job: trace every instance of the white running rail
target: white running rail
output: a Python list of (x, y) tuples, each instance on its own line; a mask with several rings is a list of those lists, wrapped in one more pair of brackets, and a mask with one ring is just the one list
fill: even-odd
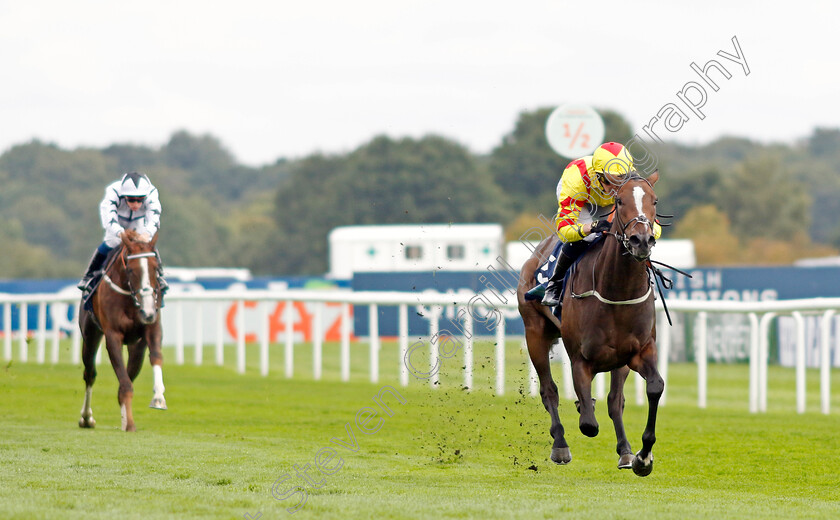
[[(409, 379), (408, 369), (402, 361), (408, 349), (408, 306), (422, 305), (435, 307), (454, 306), (463, 309), (462, 329), (465, 335), (464, 350), (464, 386), (471, 389), (473, 376), (472, 355), (473, 311), (489, 307), (489, 298), (478, 299), (469, 295), (390, 292), (385, 291), (226, 290), (176, 293), (167, 295), (166, 320), (176, 319), (175, 363), (184, 364), (183, 315), (181, 303), (217, 302), (215, 363), (222, 364), (224, 359), (221, 302), (237, 301), (239, 326), (236, 341), (237, 371), (245, 373), (245, 336), (242, 323), (245, 302), (285, 302), (285, 376), (291, 378), (293, 371), (294, 332), (291, 321), (292, 302), (317, 303), (313, 326), (313, 371), (316, 380), (321, 378), (323, 331), (323, 303), (340, 304), (343, 324), (340, 330), (341, 344), (341, 380), (349, 380), (350, 348), (349, 306), (369, 306), (370, 344), (370, 382), (379, 381), (379, 342), (378, 306), (396, 306), (399, 310), (400, 383), (407, 386)], [(830, 413), (830, 380), (831, 320), (840, 308), (840, 298), (814, 298), (810, 299), (762, 301), (756, 302), (667, 300), (670, 311), (694, 314), (697, 332), (694, 348), (698, 377), (698, 407), (705, 408), (707, 393), (707, 320), (710, 313), (741, 314), (748, 316), (750, 325), (749, 382), (749, 412), (767, 412), (767, 376), (769, 333), (772, 320), (781, 315), (792, 315), (796, 326), (796, 410), (803, 414), (806, 408), (804, 315), (820, 315), (820, 379), (821, 413)], [(0, 303), (3, 307), (3, 358), (10, 361), (13, 357), (13, 344), (15, 336), (19, 342), (18, 362), (28, 362), (30, 335), (36, 339), (36, 363), (44, 363), (46, 356), (46, 309), (49, 304), (69, 304), (74, 310), (74, 324), (78, 315), (78, 298), (52, 294), (0, 294)], [(497, 346), (505, 344), (504, 319), (495, 331), (496, 351), (496, 394), (504, 394), (504, 349)], [(268, 319), (262, 319), (259, 346), (260, 373), (265, 376), (269, 369), (269, 348)], [(660, 372), (666, 380), (670, 334), (660, 334)], [(196, 319), (196, 343), (195, 364), (201, 365), (204, 333), (201, 319)], [(55, 327), (49, 334), (51, 340), (50, 363), (58, 363), (60, 331)], [(71, 362), (80, 363), (80, 334), (75, 326), (72, 333)], [(28, 305), (37, 305), (37, 331), (28, 331)], [(12, 328), (12, 306), (17, 306), (19, 327), (16, 335)], [(643, 402), (642, 380), (636, 376), (636, 402)], [(604, 395), (603, 377), (599, 374), (595, 381), (596, 394)], [(571, 386), (568, 382), (568, 361), (559, 348), (565, 366), (566, 394), (570, 393)], [(435, 316), (430, 325), (430, 337), (437, 333), (438, 321)], [(666, 325), (664, 313), (659, 312), (660, 331)], [(511, 302), (496, 308), (516, 309), (516, 302)], [(531, 394), (536, 396), (537, 391), (532, 370)], [(434, 389), (439, 379), (434, 376), (428, 379)], [(430, 354), (431, 366), (437, 359), (435, 354)], [(661, 301), (656, 306), (661, 311)]]

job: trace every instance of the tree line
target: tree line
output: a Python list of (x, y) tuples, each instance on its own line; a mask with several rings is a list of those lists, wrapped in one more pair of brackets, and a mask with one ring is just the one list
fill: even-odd
[[(102, 240), (98, 206), (106, 185), (128, 171), (145, 171), (159, 190), (164, 211), (159, 244), (166, 265), (189, 267), (245, 267), (264, 275), (320, 275), (327, 270), (327, 233), (336, 226), (364, 224), (502, 222), (509, 239), (515, 240), (541, 215), (552, 216), (556, 210), (555, 186), (569, 159), (556, 156), (545, 140), (544, 127), (550, 108), (521, 112), (513, 128), (489, 154), (477, 155), (455, 140), (433, 135), (410, 139), (379, 135), (346, 154), (315, 153), (301, 158), (283, 158), (258, 168), (241, 165), (216, 137), (177, 131), (160, 148), (127, 144), (68, 150), (37, 140), (14, 146), (0, 156), (0, 236), (6, 253), (0, 256), (0, 278), (79, 277), (94, 247)], [(837, 254), (840, 238), (840, 129), (818, 128), (801, 142), (765, 144), (738, 137), (725, 137), (699, 147), (664, 142), (651, 148), (658, 158), (661, 179), (657, 186), (661, 212), (676, 215), (663, 236), (693, 238), (700, 264), (787, 263), (801, 257)], [(599, 109), (606, 126), (605, 141), (626, 142), (634, 135), (628, 122), (616, 111)]]

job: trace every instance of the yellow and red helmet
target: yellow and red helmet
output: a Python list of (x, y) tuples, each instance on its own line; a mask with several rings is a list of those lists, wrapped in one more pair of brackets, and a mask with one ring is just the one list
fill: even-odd
[(592, 164), (593, 170), (597, 173), (608, 173), (615, 176), (622, 176), (635, 169), (633, 163), (633, 159), (626, 147), (619, 143), (613, 142), (609, 142), (603, 144), (596, 149), (593, 155)]

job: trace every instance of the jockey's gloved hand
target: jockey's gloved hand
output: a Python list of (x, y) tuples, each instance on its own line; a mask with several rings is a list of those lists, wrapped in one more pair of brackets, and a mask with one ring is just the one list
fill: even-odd
[(610, 230), (612, 226), (612, 223), (605, 219), (604, 220), (594, 221), (591, 227), (591, 233), (606, 232)]

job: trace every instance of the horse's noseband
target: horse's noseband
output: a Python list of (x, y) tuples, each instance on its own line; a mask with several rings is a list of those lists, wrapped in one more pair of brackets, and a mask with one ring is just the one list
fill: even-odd
[(130, 290), (124, 293), (131, 297), (135, 307), (140, 308), (142, 305), (138, 296), (142, 297), (151, 294), (154, 299), (155, 308), (157, 307), (158, 297), (158, 291), (157, 291), (151, 287), (143, 288), (136, 290), (132, 288), (130, 272), (131, 274), (131, 269), (127, 261), (133, 259), (148, 257), (156, 257), (156, 253), (152, 252), (145, 252), (125, 256), (125, 265), (127, 276), (127, 283)]
[[(630, 243), (630, 237), (627, 236), (626, 231), (633, 223), (640, 223), (648, 226), (653, 234), (654, 230), (653, 224), (646, 216), (642, 215), (635, 217), (626, 223), (622, 225), (620, 218), (616, 213), (616, 218), (621, 229), (620, 233), (611, 233), (622, 245), (625, 250), (632, 255)], [(650, 250), (644, 258), (639, 259), (640, 261), (649, 258), (651, 252)]]
[[(632, 255), (629, 240), (629, 238), (626, 233), (626, 230), (635, 224), (642, 224), (648, 226), (652, 235), (654, 232), (654, 227), (652, 221), (642, 214), (639, 215), (630, 220), (626, 223), (622, 223), (618, 211), (615, 211), (615, 218), (620, 228), (620, 233), (611, 233), (622, 245), (626, 251)], [(650, 257), (651, 252), (649, 251), (646, 257), (639, 259), (640, 261), (645, 260)], [(645, 181), (650, 187), (650, 183), (646, 179), (639, 177), (639, 179)], [(627, 180), (634, 180), (632, 178)]]

